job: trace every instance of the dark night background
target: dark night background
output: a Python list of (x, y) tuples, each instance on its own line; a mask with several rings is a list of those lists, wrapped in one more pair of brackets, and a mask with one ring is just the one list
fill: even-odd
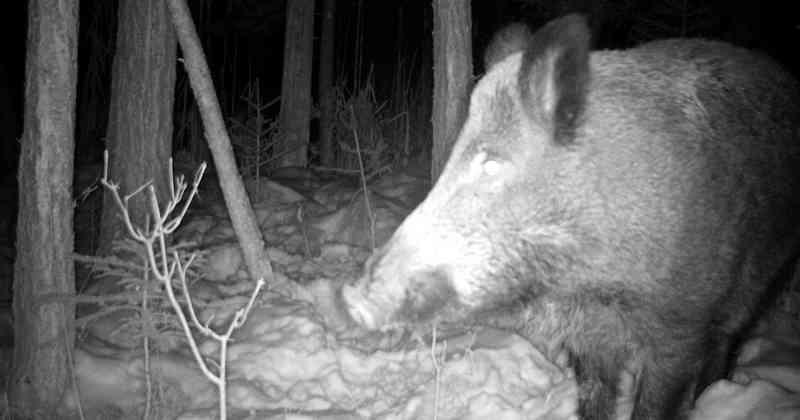
[[(797, 20), (785, 2), (744, 2), (684, 0), (618, 1), (593, 1), (589, 0), (545, 1), (472, 1), (474, 66), (476, 78), (483, 72), (480, 56), (494, 32), (509, 21), (525, 21), (536, 27), (555, 17), (574, 11), (586, 12), (592, 26), (595, 48), (622, 48), (653, 39), (676, 36), (696, 36), (726, 40), (736, 44), (765, 51), (798, 75), (800, 67), (796, 51), (800, 31)], [(430, 145), (430, 95), (432, 91), (432, 9), (430, 1), (408, 0), (395, 1), (343, 0), (336, 3), (336, 84), (351, 92), (368, 83), (372, 86), (377, 103), (390, 102), (400, 77), (417, 93), (417, 101), (407, 106), (420, 114), (414, 121), (416, 142), (424, 149)], [(205, 49), (225, 117), (230, 119), (247, 111), (241, 97), (247, 86), (258, 79), (261, 89), (260, 99), (266, 103), (280, 96), (282, 66), (285, 1), (245, 0), (189, 1)], [(76, 169), (100, 161), (107, 122), (111, 64), (113, 59), (117, 0), (83, 0), (80, 5), (80, 47), (76, 138)], [(4, 2), (1, 20), (6, 33), (0, 72), (0, 205), (4, 234), (13, 235), (18, 141), (22, 133), (22, 102), (27, 12), (25, 1)], [(178, 65), (175, 107), (174, 151), (182, 150), (197, 133), (190, 130), (197, 117), (183, 68)], [(315, 49), (319, 46), (320, 18), (316, 16)], [(279, 105), (272, 105), (267, 111), (272, 118), (279, 112)], [(312, 121), (312, 147), (316, 139), (316, 121)]]

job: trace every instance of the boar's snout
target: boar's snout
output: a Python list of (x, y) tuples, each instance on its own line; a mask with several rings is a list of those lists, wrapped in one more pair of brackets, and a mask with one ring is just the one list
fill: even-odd
[(414, 247), (394, 246), (387, 244), (368, 260), (361, 278), (355, 285), (345, 285), (342, 290), (342, 299), (347, 313), (353, 321), (368, 329), (375, 329), (392, 326), (396, 324), (412, 324), (429, 321), (447, 307), (457, 301), (451, 280), (451, 272), (445, 265), (428, 265)]
[(366, 261), (362, 275), (355, 283), (342, 286), (342, 299), (346, 312), (354, 322), (370, 330), (379, 328), (389, 321), (390, 309), (399, 298), (399, 296), (393, 296), (390, 288), (384, 287), (379, 273), (385, 256), (390, 246), (391, 242), (376, 250), (374, 254)]

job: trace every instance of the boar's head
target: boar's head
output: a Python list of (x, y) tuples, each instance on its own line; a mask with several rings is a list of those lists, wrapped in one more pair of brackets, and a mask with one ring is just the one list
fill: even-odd
[(510, 304), (545, 292), (559, 281), (572, 265), (580, 263), (574, 256), (582, 243), (575, 219), (578, 208), (569, 202), (575, 196), (572, 173), (580, 162), (575, 153), (589, 81), (589, 31), (582, 17), (571, 15), (552, 22), (532, 35), (523, 25), (513, 25), (500, 32), (486, 53), (487, 72), (471, 93), (468, 116), (441, 175), (425, 200), (408, 216), (389, 241), (370, 258), (358, 284), (343, 287), (342, 295), (347, 311), (356, 322), (368, 328), (433, 321), (459, 321), (473, 314)]

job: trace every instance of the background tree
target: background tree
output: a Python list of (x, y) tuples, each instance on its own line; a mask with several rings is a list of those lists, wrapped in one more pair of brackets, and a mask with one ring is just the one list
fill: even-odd
[(462, 123), (466, 116), (468, 101), (468, 94), (471, 82), (473, 68), (472, 63), (472, 52), (471, 9), (469, 0), (434, 0), (434, 29), (433, 34), (434, 56), (433, 64), (434, 78), (434, 88), (432, 118), (432, 139), (431, 178), (433, 182), (437, 179), (446, 161)]
[(333, 138), (333, 129), (335, 121), (335, 101), (333, 85), (334, 81), (335, 57), (335, 46), (336, 0), (323, 0), (322, 11), (322, 27), (320, 41), (318, 91), (320, 112), (319, 127), (320, 158), (322, 166), (331, 167), (335, 166), (335, 160)]
[[(131, 192), (151, 180), (159, 195), (160, 202), (164, 202), (164, 193), (168, 191), (168, 164), (171, 153), (176, 51), (176, 38), (163, 0), (119, 0), (117, 40), (113, 66), (109, 119), (106, 144), (109, 151), (109, 178), (118, 182), (124, 194)], [(117, 210), (106, 193), (102, 212), (99, 245), (101, 253), (108, 253), (114, 238), (121, 232)], [(140, 194), (132, 200), (129, 207), (134, 224), (141, 226), (148, 211), (146, 194)]]
[(69, 376), (69, 356), (74, 342), (74, 303), (65, 299), (53, 299), (54, 295), (69, 296), (75, 293), (72, 253), (73, 245), (73, 209), (72, 194), (75, 104), (77, 70), (78, 0), (31, 0), (28, 4), (28, 32), (25, 87), (24, 124), (19, 170), (19, 208), (17, 230), (13, 307), (15, 344), (9, 393), (12, 417), (54, 418), (55, 409), (67, 387)]
[(311, 84), (313, 49), (313, 34), (314, 0), (288, 0), (286, 4), (286, 24), (284, 46), (284, 56), (281, 100), (280, 121), (283, 137), (279, 153), (282, 153), (279, 166), (305, 166), (307, 162), (307, 150), (309, 139), (309, 125), (311, 109)]

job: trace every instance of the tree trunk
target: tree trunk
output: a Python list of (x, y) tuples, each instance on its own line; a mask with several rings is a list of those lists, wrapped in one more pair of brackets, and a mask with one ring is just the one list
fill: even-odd
[(208, 67), (195, 27), (185, 0), (168, 0), (167, 2), (183, 53), (185, 66), (198, 107), (225, 201), (252, 280), (264, 279), (273, 290), (289, 287), (285, 282), (279, 285), (274, 277), (264, 245), (264, 241), (253, 210), (237, 168), (230, 139), (224, 125), (222, 115)]
[(434, 89), (432, 118), (433, 138), (433, 149), (431, 167), (432, 183), (437, 179), (448, 157), (459, 130), (466, 116), (468, 101), (468, 94), (472, 77), (471, 12), (469, 0), (434, 0), (434, 29), (433, 33), (434, 55)]
[(321, 166), (331, 167), (335, 166), (334, 141), (333, 133), (335, 118), (333, 82), (335, 65), (335, 16), (336, 0), (323, 0), (322, 21), (322, 28), (320, 42), (319, 75), (318, 86), (320, 110), (319, 131)]
[[(17, 254), (15, 267), (13, 307), (15, 341), (9, 395), (12, 417), (56, 418), (55, 410), (70, 382), (68, 358), (74, 344), (74, 303), (66, 299), (75, 294), (73, 254), (73, 213), (72, 192), (77, 64), (78, 0), (31, 0), (28, 4), (28, 32), (26, 66), (24, 124), (19, 171), (19, 211), (17, 229)], [(53, 299), (52, 295), (61, 295), (61, 299)]]
[[(160, 203), (165, 203), (168, 196), (169, 186), (168, 168), (172, 142), (176, 49), (176, 40), (165, 3), (161, 0), (120, 0), (119, 5), (117, 43), (113, 66), (109, 122), (107, 133), (107, 147), (109, 151), (109, 179), (119, 183), (122, 194), (128, 194), (148, 182), (152, 182), (156, 189)], [(101, 254), (108, 254), (111, 249), (112, 241), (123, 232), (118, 215), (110, 194), (106, 192), (102, 211), (99, 244)], [(144, 227), (145, 218), (150, 214), (147, 194), (139, 194), (128, 203), (133, 221), (137, 226)]]
[(311, 107), (311, 83), (313, 48), (313, 34), (314, 0), (287, 0), (285, 39), (280, 120), (283, 137), (281, 146), (278, 150), (282, 155), (279, 161), (281, 166), (306, 166), (307, 160), (307, 150), (309, 139), (309, 126)]

